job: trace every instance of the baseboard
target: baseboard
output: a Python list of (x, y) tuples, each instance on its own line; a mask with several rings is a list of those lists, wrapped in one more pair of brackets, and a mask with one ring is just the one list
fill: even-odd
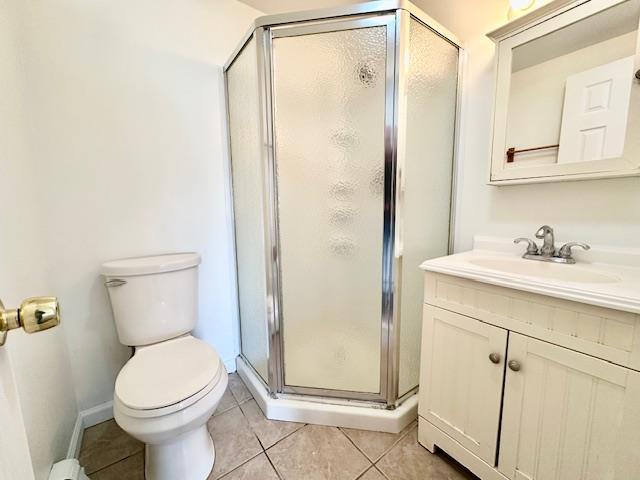
[(70, 441), (66, 458), (69, 459), (74, 459), (79, 457), (80, 448), (82, 443), (83, 436), (84, 430), (83, 422), (81, 413), (79, 413), (77, 417), (75, 422), (74, 427)]
[(229, 358), (223, 360), (223, 362), (228, 373), (231, 373), (236, 372), (236, 356)]
[(79, 414), (82, 416), (84, 428), (88, 428), (113, 418), (113, 402), (109, 401), (86, 410), (84, 410)]
[(91, 408), (79, 412), (76, 420), (68, 449), (67, 455), (67, 459), (78, 458), (82, 442), (84, 430), (88, 428), (113, 418), (113, 402), (109, 401)]

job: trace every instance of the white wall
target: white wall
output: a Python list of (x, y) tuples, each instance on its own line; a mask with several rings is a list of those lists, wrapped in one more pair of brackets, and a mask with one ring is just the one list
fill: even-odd
[(200, 320), (197, 333), (212, 344), (230, 365), (236, 353), (233, 271), (226, 188), (226, 138), (221, 67), (258, 12), (234, 0), (156, 0), (118, 1), (50, 0), (20, 3), (24, 29), (28, 140), (37, 173), (28, 189), (36, 198), (40, 221), (37, 227), (46, 237), (47, 269), (51, 291), (60, 297), (80, 410), (111, 400), (115, 377), (130, 353), (117, 340), (107, 295), (99, 274), (100, 263), (109, 258), (179, 251), (198, 251), (203, 257), (200, 273)]
[(481, 8), (475, 0), (454, 0), (447, 2), (436, 0), (419, 0), (420, 6), (433, 17), (451, 30), (465, 42), (468, 58), (466, 69), (462, 124), (462, 153), (461, 176), (458, 186), (458, 212), (456, 226), (456, 247), (459, 251), (471, 248), (473, 234), (494, 235), (510, 237), (531, 236), (541, 224), (548, 223), (555, 227), (559, 238), (585, 241), (592, 244), (638, 246), (640, 239), (640, 178), (633, 178), (515, 186), (492, 187), (486, 185), (491, 141), (492, 106), (495, 81), (493, 67), (494, 45), (484, 34), (507, 21), (508, 0), (483, 0)]
[[(65, 457), (77, 413), (70, 363), (62, 326), (30, 336), (19, 330), (10, 332), (6, 345), (0, 348), (0, 480), (46, 479), (52, 463)], [(2, 184), (0, 191), (0, 297), (7, 308), (15, 308), (28, 296), (54, 294), (53, 284), (42, 269), (47, 260), (44, 250), (47, 234), (43, 229), (35, 195), (37, 172), (29, 156), (26, 132), (25, 100), (28, 93), (24, 87), (23, 50), (19, 33), (22, 26), (15, 9), (16, 4), (0, 0), (0, 82), (2, 86), (0, 97), (0, 177)]]

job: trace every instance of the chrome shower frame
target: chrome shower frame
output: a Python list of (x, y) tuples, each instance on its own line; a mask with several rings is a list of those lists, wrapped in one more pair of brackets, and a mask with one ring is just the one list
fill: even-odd
[[(400, 232), (396, 228), (396, 218), (401, 216), (403, 204), (396, 188), (404, 169), (406, 134), (407, 59), (401, 55), (409, 41), (409, 25), (412, 17), (459, 49), (458, 82), (458, 96), (456, 108), (456, 133), (453, 163), (449, 252), (453, 251), (455, 208), (455, 187), (459, 152), (458, 143), (463, 55), (461, 44), (450, 32), (408, 1), (400, 0), (384, 0), (345, 7), (267, 16), (257, 19), (224, 66), (224, 74), (228, 126), (229, 117), (227, 70), (253, 37), (257, 51), (260, 90), (262, 146), (261, 163), (264, 185), (263, 205), (266, 270), (266, 305), (269, 348), (267, 390), (274, 399), (280, 394), (307, 395), (369, 402), (392, 409), (417, 390), (417, 386), (407, 392), (398, 392), (400, 315), (394, 301), (400, 297), (402, 265), (402, 256), (396, 251)], [(385, 25), (387, 34), (387, 49), (384, 144), (384, 169), (385, 173), (384, 196), (381, 334), (380, 365), (380, 392), (373, 393), (294, 386), (286, 385), (284, 379), (284, 344), (282, 334), (280, 260), (277, 212), (277, 194), (272, 75), (272, 41), (277, 38), (369, 27)], [(230, 187), (229, 202), (233, 210), (233, 190), (231, 145), (229, 128), (228, 142)], [(241, 352), (246, 364), (254, 368)], [(264, 380), (256, 371), (256, 378)], [(233, 236), (235, 241), (235, 222)]]

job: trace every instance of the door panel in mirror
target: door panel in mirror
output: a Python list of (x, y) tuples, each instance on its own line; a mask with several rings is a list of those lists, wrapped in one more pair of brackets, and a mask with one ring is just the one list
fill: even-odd
[(621, 157), (624, 153), (625, 138), (633, 73), (633, 55), (625, 58), (572, 75), (567, 78), (565, 92), (557, 163), (586, 162)]

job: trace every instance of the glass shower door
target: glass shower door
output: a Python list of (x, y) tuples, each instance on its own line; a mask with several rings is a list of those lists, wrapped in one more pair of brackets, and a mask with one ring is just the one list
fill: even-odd
[(329, 394), (333, 391), (360, 392), (364, 397), (379, 398), (384, 394), (386, 378), (386, 331), (383, 320), (383, 248), (385, 229), (385, 177), (390, 174), (388, 126), (393, 106), (387, 91), (393, 81), (394, 29), (393, 16), (345, 22), (325, 23), (272, 30), (272, 68), (277, 208), (279, 240), (281, 319), (285, 390)]
[(227, 74), (227, 91), (229, 100), (230, 142), (232, 158), (231, 167), (233, 182), (233, 206), (234, 210), (240, 329), (243, 355), (265, 382), (268, 382), (269, 343), (267, 328), (267, 283), (265, 233), (265, 174), (262, 159), (261, 106), (259, 93), (260, 89), (257, 58), (258, 52), (255, 38), (251, 38), (229, 68)]
[(406, 128), (404, 141), (405, 151), (401, 181), (397, 188), (401, 199), (396, 228), (401, 239), (401, 263), (399, 275), (401, 293), (396, 304), (399, 321), (399, 362), (398, 395), (402, 396), (418, 386), (419, 381), (424, 279), (423, 272), (417, 267), (425, 260), (445, 255), (449, 252), (450, 221), (458, 74), (458, 48), (417, 20), (411, 17), (409, 26), (406, 84)]

